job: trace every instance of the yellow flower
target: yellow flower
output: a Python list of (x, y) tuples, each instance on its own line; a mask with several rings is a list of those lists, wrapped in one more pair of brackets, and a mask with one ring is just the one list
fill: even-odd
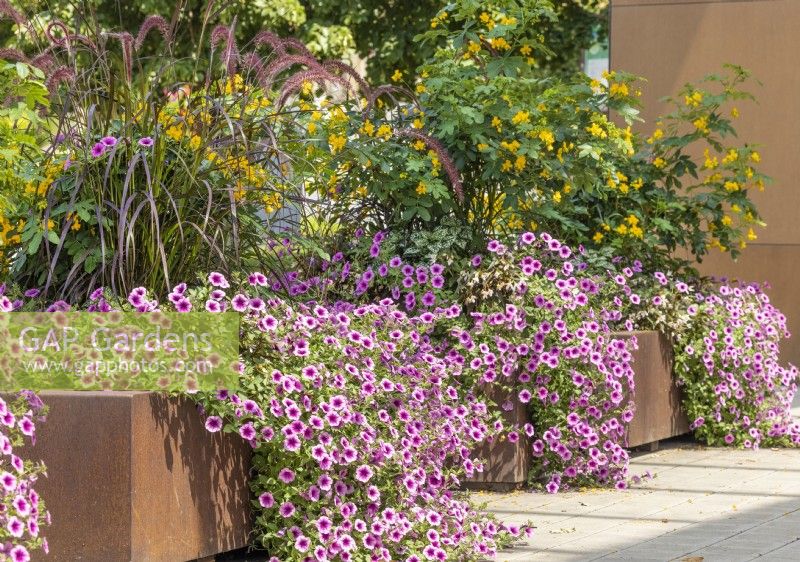
[(557, 204), (561, 202), (562, 200), (562, 195), (560, 191), (557, 191), (553, 193), (552, 197), (553, 201)]
[(629, 94), (629, 89), (627, 85), (623, 83), (615, 83), (610, 84), (609, 91), (609, 95), (612, 97), (627, 97)]
[(427, 188), (424, 182), (420, 181), (416, 188), (416, 193), (420, 195), (424, 195), (427, 191)]
[(759, 153), (755, 151), (750, 154), (750, 158), (752, 161), (757, 163), (760, 162), (761, 158)]
[(636, 190), (640, 190), (643, 185), (643, 179), (641, 178), (637, 178), (636, 180), (631, 183), (631, 187), (632, 187)]
[(726, 215), (724, 215), (721, 220), (721, 223), (725, 226), (730, 226), (732, 223), (733, 222), (730, 216)]
[(418, 118), (415, 118), (412, 124), (412, 127), (416, 129), (422, 129), (423, 127), (423, 123), (422, 119)]
[(488, 150), (488, 144), (484, 143), (478, 143), (476, 146), (479, 151), (485, 151), (487, 148)]
[(490, 15), (486, 12), (482, 12), (479, 17), (480, 21), (485, 24), (488, 24), (491, 20), (491, 19)]
[(496, 37), (491, 39), (490, 43), (491, 43), (492, 47), (498, 50), (507, 50), (511, 49), (511, 46), (504, 37)]
[(361, 129), (362, 129), (363, 133), (369, 136), (372, 136), (375, 130), (374, 124), (369, 120), (367, 120), (363, 125)]
[(690, 95), (685, 96), (685, 105), (692, 107), (698, 107), (701, 102), (703, 101), (703, 95), (700, 91), (696, 91)]
[(391, 127), (387, 124), (382, 124), (378, 129), (375, 136), (381, 137), (385, 140), (387, 140), (391, 137), (392, 133)]
[(496, 116), (494, 116), (491, 123), (493, 127), (495, 127), (499, 133), (502, 129), (502, 122), (500, 118)]
[(708, 124), (708, 119), (705, 117), (701, 117), (693, 121), (693, 124), (698, 131), (704, 134), (709, 133)]
[(421, 140), (418, 140), (413, 143), (413, 148), (419, 151), (423, 151), (426, 147), (425, 143)]
[(424, 84), (420, 83), (416, 85), (416, 92), (419, 94), (425, 93), (426, 92), (426, 88)]
[(602, 233), (598, 232), (596, 232), (593, 237), (593, 241), (596, 243), (600, 243), (604, 237), (604, 236)]
[(653, 133), (647, 140), (648, 144), (652, 144), (657, 140), (661, 139), (663, 136), (663, 131), (659, 128), (657, 128)]
[(653, 162), (654, 166), (659, 169), (663, 169), (666, 165), (666, 161), (662, 158), (661, 157), (657, 157)]
[(591, 126), (586, 128), (586, 131), (590, 133), (594, 136), (600, 138), (607, 138), (607, 132), (597, 123), (595, 122), (591, 124)]
[(510, 217), (507, 220), (507, 225), (509, 229), (514, 230), (520, 230), (524, 224), (521, 218), (517, 215), (512, 213)]
[(751, 241), (755, 240), (757, 239), (757, 235), (754, 232), (752, 228), (751, 227), (748, 231), (747, 235), (747, 239)]
[(513, 165), (511, 161), (507, 159), (503, 162), (501, 169), (504, 173), (512, 169)]
[(630, 215), (626, 218), (627, 223), (631, 226), (635, 226), (639, 224), (639, 218), (632, 214), (628, 214)]
[(628, 226), (623, 223), (622, 223), (616, 227), (615, 231), (622, 235), (624, 235), (628, 233)]
[(335, 154), (343, 149), (346, 143), (346, 139), (343, 135), (331, 134), (328, 138), (328, 142), (330, 146), (331, 153)]
[(554, 134), (548, 130), (544, 130), (539, 132), (538, 136), (541, 141), (547, 145), (547, 150), (552, 150), (555, 139)]
[(736, 149), (730, 149), (727, 154), (722, 160), (723, 164), (728, 164), (733, 162), (737, 160), (739, 155)]
[(731, 117), (735, 119), (739, 117), (739, 112), (738, 108), (734, 107), (733, 107), (730, 112)]
[(391, 77), (392, 81), (397, 82), (401, 81), (403, 77), (403, 73), (400, 69), (396, 69)]
[(317, 130), (317, 126), (316, 123), (312, 122), (310, 122), (307, 127), (307, 129), (308, 133), (313, 135), (316, 131)]
[(197, 135), (193, 135), (190, 139), (189, 143), (189, 147), (193, 150), (198, 150), (201, 144), (201, 138)]
[(523, 168), (524, 170), (526, 164), (526, 160), (524, 156), (521, 155), (516, 158), (514, 165), (515, 169), (519, 172), (523, 171)]
[(529, 112), (525, 111), (518, 111), (512, 118), (512, 123), (516, 125), (524, 123), (529, 123), (530, 119)]
[(520, 53), (526, 57), (530, 55), (532, 51), (532, 47), (526, 44), (521, 47), (520, 48)]
[(705, 158), (704, 167), (707, 169), (714, 169), (718, 166), (718, 162), (717, 158), (710, 155), (709, 149), (706, 148), (704, 152)]
[(724, 184), (724, 188), (729, 192), (733, 192), (737, 191), (741, 188), (740, 187), (738, 183), (733, 181), (726, 181)]
[(478, 42), (470, 41), (470, 42), (467, 49), (470, 53), (476, 54), (481, 50), (481, 46)]
[(178, 123), (180, 124), (169, 126), (166, 131), (166, 135), (174, 140), (179, 141), (183, 136), (184, 132), (182, 123)]

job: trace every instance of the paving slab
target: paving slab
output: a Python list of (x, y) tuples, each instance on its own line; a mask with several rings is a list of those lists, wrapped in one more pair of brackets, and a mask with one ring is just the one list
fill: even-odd
[(652, 476), (627, 490), (585, 490), (552, 495), (526, 491), (509, 494), (479, 493), (474, 498), (486, 503), (486, 511), (496, 514), (500, 520), (517, 523), (529, 520), (536, 526), (535, 534), (522, 544), (498, 553), (497, 561), (514, 562), (545, 560), (555, 562), (603, 560), (659, 561), (694, 560), (734, 562), (739, 561), (800, 561), (800, 449), (764, 449), (756, 451), (701, 447), (684, 438), (668, 442), (660, 451), (640, 454), (631, 461), (631, 473), (642, 474), (649, 470)]

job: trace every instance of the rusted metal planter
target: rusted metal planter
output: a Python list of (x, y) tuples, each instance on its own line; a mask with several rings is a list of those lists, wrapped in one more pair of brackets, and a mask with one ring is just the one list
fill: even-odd
[(636, 331), (615, 334), (616, 337), (628, 337), (636, 336), (639, 348), (633, 352), (634, 358), (633, 364), (635, 389), (634, 395), (635, 415), (628, 427), (627, 446), (634, 447), (656, 443), (661, 440), (687, 433), (689, 429), (689, 422), (681, 406), (681, 393), (673, 378), (673, 347), (663, 334), (653, 331)]
[[(471, 478), (465, 479), (465, 486), (470, 489), (505, 491), (518, 488), (524, 485), (527, 481), (531, 460), (530, 443), (524, 432), (520, 432), (520, 438), (515, 444), (505, 439), (485, 442), (473, 452), (473, 458), (480, 458), (484, 460), (484, 467), (483, 472), (477, 473)], [(520, 402), (514, 393), (504, 391), (495, 385), (487, 387), (486, 392), (488, 398), (500, 406), (508, 400), (513, 406), (512, 410), (503, 412), (504, 423), (508, 427), (515, 425), (521, 427), (529, 421), (527, 405)]]
[(207, 432), (192, 402), (148, 392), (44, 392), (40, 396), (49, 408), (48, 420), (37, 427), (37, 442), (23, 451), (28, 458), (45, 461), (49, 476), (38, 481), (36, 487), (52, 516), (52, 526), (43, 530), (49, 542), (51, 554), (36, 553), (34, 560), (178, 562), (206, 557), (245, 546), (251, 529), (248, 478), (251, 456), (250, 447), (236, 435)]
[[(627, 445), (633, 447), (656, 443), (661, 440), (687, 433), (689, 429), (688, 420), (681, 406), (681, 393), (672, 376), (673, 357), (671, 345), (665, 336), (655, 331), (637, 331), (612, 334), (618, 338), (637, 337), (638, 349), (633, 351), (633, 362), (635, 391), (634, 395), (635, 415), (628, 428)], [(530, 441), (523, 435), (517, 443), (502, 440), (485, 443), (474, 451), (473, 457), (485, 459), (484, 472), (466, 480), (466, 486), (471, 489), (507, 490), (525, 485), (531, 461)], [(509, 399), (515, 405), (512, 410), (503, 414), (507, 425), (522, 425), (528, 421), (527, 405), (521, 403), (513, 396), (492, 386), (488, 391), (489, 398), (500, 404)]]

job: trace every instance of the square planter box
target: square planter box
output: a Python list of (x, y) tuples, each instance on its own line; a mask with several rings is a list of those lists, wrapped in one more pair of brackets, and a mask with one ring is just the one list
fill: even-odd
[(123, 561), (172, 562), (194, 560), (246, 546), (251, 528), (248, 480), (252, 450), (237, 434), (207, 433), (192, 401), (146, 392), (41, 392), (49, 411), (47, 421), (37, 426), (37, 445), (24, 448), (24, 456), (45, 462), (49, 474), (35, 485), (52, 516), (52, 526), (42, 529), (49, 542), (51, 555), (36, 553), (33, 560), (111, 562)]
[[(477, 473), (471, 478), (465, 478), (464, 483), (468, 489), (476, 489), (498, 491), (505, 491), (522, 487), (527, 481), (531, 459), (530, 444), (526, 435), (522, 431), (518, 442), (513, 443), (505, 439), (485, 442), (473, 452), (473, 458), (484, 458), (484, 467), (483, 472)], [(527, 405), (522, 403), (517, 399), (516, 394), (505, 391), (492, 384), (486, 388), (488, 398), (500, 406), (509, 399), (513, 405), (513, 410), (503, 412), (503, 419), (507, 426), (517, 425), (521, 426), (528, 422)]]
[(673, 347), (663, 334), (653, 331), (637, 331), (614, 334), (618, 337), (629, 337), (636, 336), (639, 348), (633, 352), (634, 358), (633, 364), (635, 389), (634, 395), (635, 415), (628, 427), (627, 441), (628, 447), (636, 447), (683, 434), (689, 432), (689, 422), (681, 406), (681, 392), (674, 379), (672, 371), (673, 363)]
[[(681, 407), (681, 393), (672, 376), (672, 347), (666, 337), (655, 331), (617, 332), (614, 337), (623, 338), (637, 337), (638, 347), (633, 353), (635, 415), (628, 428), (627, 443), (628, 447), (638, 447), (689, 432), (688, 420)], [(531, 459), (528, 439), (523, 436), (516, 444), (505, 440), (486, 443), (474, 451), (473, 456), (485, 459), (484, 471), (465, 481), (466, 488), (475, 489), (506, 490), (525, 485)], [(505, 421), (510, 425), (516, 423), (520, 426), (527, 422), (527, 405), (520, 403), (516, 398), (495, 387), (489, 387), (488, 395), (499, 404), (510, 398), (514, 406), (513, 411), (503, 413)]]

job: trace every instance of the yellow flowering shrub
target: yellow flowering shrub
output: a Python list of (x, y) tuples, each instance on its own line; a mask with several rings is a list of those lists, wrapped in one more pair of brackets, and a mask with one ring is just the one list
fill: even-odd
[[(415, 128), (417, 115), (424, 114), (424, 132), (439, 140), (458, 168), (464, 195), (461, 199), (452, 189), (433, 190), (431, 182), (441, 177), (435, 156), (423, 167), (415, 161), (385, 160), (371, 154), (367, 197), (351, 198), (354, 186), (363, 184), (364, 165), (352, 181), (339, 182), (342, 216), (361, 212), (375, 228), (430, 228), (455, 220), (471, 233), (471, 249), (480, 249), (487, 239), (523, 229), (543, 229), (571, 243), (591, 245), (652, 260), (672, 260), (678, 248), (687, 249), (699, 259), (714, 247), (736, 254), (752, 238), (749, 229), (760, 224), (747, 190), (762, 187), (767, 179), (756, 170), (760, 155), (750, 146), (727, 146), (734, 130), (727, 113), (731, 102), (749, 97), (739, 89), (748, 74), (740, 68), (728, 67), (729, 74), (680, 91), (678, 111), (664, 117), (648, 135), (635, 134), (630, 126), (638, 117), (638, 92), (635, 76), (619, 71), (606, 73), (602, 83), (580, 76), (544, 79), (529, 61), (548, 51), (536, 34), (536, 20), (550, 16), (547, 4), (498, 0), (480, 4), (457, 0), (439, 13), (437, 22), (449, 21), (450, 31), (440, 24), (418, 38), (422, 41), (438, 41), (442, 49), (418, 70), (416, 105), (405, 100), (384, 108)], [(698, 161), (691, 159), (688, 145), (703, 142), (708, 152)]]

